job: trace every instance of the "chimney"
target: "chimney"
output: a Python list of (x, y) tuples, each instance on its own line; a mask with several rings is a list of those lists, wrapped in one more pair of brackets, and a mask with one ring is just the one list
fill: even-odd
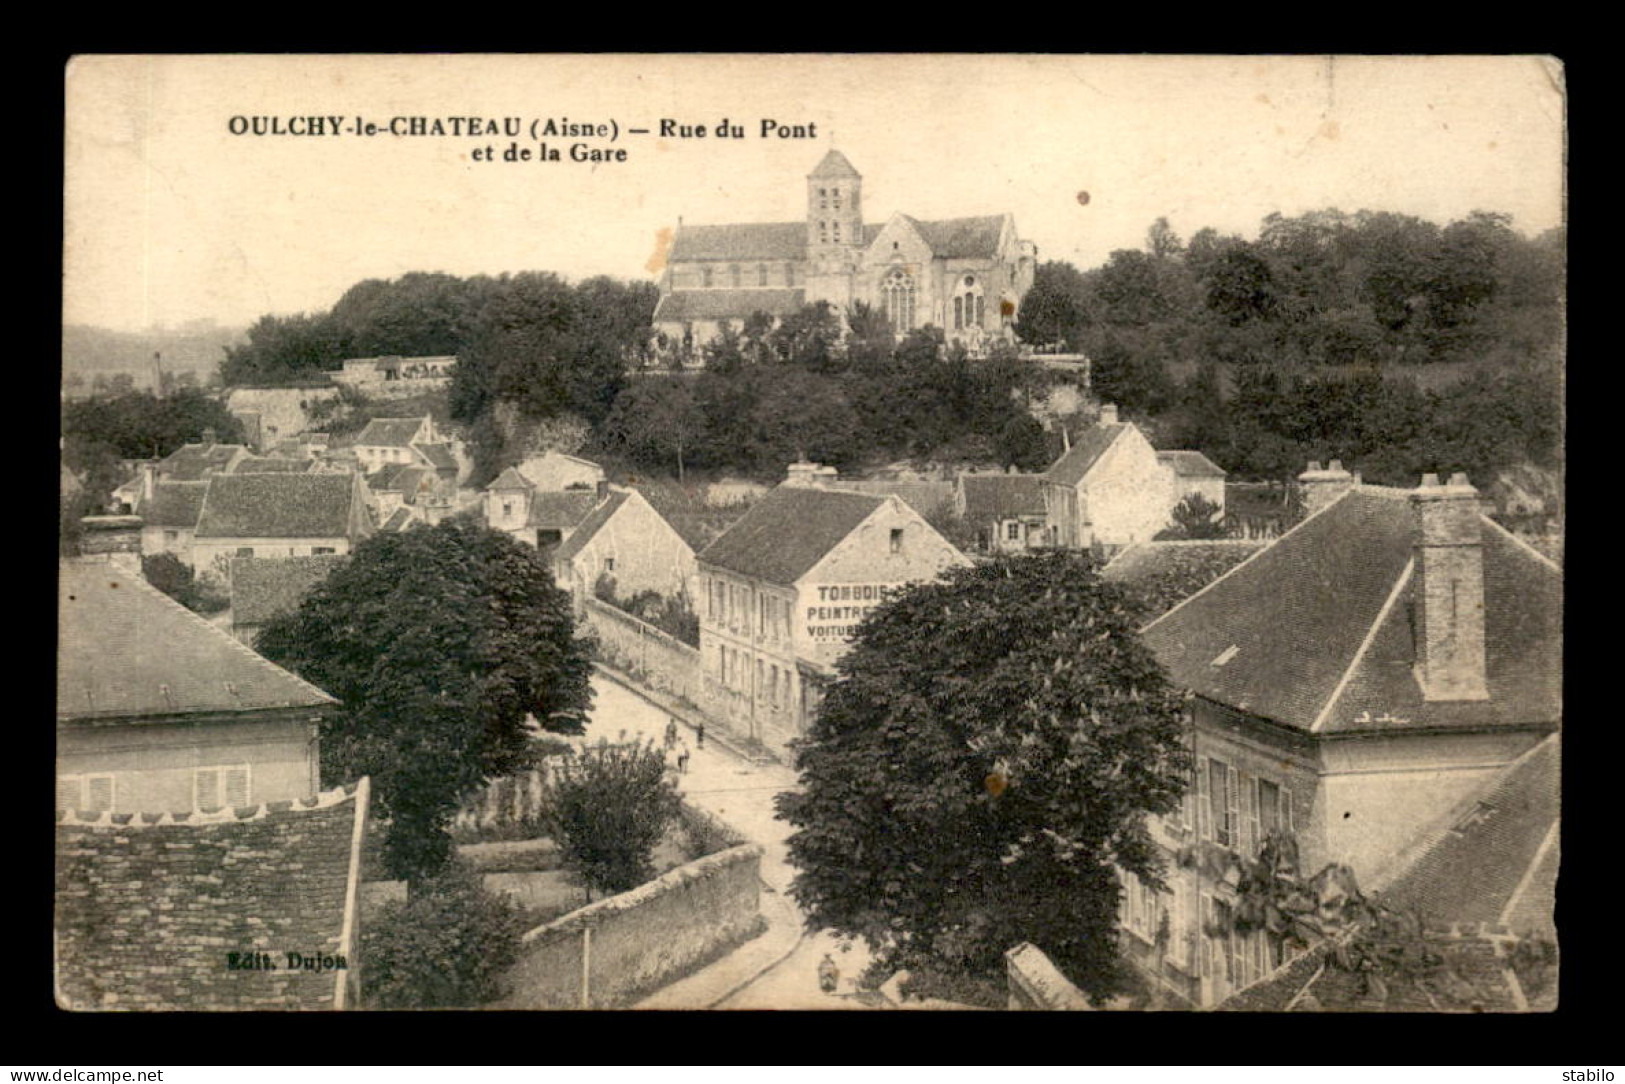
[(838, 469), (831, 466), (817, 466), (812, 473), (811, 482), (815, 487), (826, 488), (835, 483), (838, 477)]
[(144, 506), (153, 500), (155, 495), (156, 471), (156, 464), (150, 461), (142, 463), (140, 468), (142, 481), (141, 492), (141, 502)]
[(784, 485), (810, 487), (814, 485), (814, 474), (819, 465), (804, 460), (800, 460), (789, 465), (787, 469), (787, 475)]
[(203, 430), (201, 438), (202, 445), (211, 446), (215, 444), (217, 440), (217, 431), (212, 427), (208, 427)]
[(1479, 494), (1463, 473), (1455, 473), (1444, 486), (1435, 474), (1424, 475), (1421, 486), (1410, 495), (1415, 545), (1415, 672), (1427, 702), (1487, 700), (1484, 583)]
[(1319, 461), (1309, 461), (1307, 470), (1298, 476), (1305, 516), (1311, 515), (1326, 507), (1354, 486), (1356, 478), (1344, 469), (1340, 460), (1332, 460), (1324, 470)]
[(1119, 424), (1118, 409), (1115, 404), (1103, 404), (1100, 409), (1098, 424), (1102, 426), (1114, 426)]
[(607, 479), (599, 479), (596, 483), (596, 496), (598, 501), (601, 502), (606, 499), (610, 491), (610, 484)]

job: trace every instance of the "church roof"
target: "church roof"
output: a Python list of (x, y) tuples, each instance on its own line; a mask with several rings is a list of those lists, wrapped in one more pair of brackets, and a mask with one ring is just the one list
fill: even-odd
[(719, 260), (728, 259), (751, 260), (803, 260), (806, 254), (808, 225), (805, 220), (785, 223), (748, 223), (713, 225), (679, 226), (669, 260), (673, 263), (692, 260)]
[(1001, 215), (970, 217), (931, 221), (922, 221), (905, 215), (938, 258), (988, 258), (996, 255), (1005, 217)]
[(862, 176), (840, 151), (831, 149), (809, 175), (809, 177), (830, 177), (859, 178)]
[(725, 290), (692, 290), (673, 292), (661, 298), (653, 318), (657, 321), (744, 319), (759, 311), (772, 315), (788, 315), (800, 309), (804, 303), (804, 291), (800, 289), (729, 289)]

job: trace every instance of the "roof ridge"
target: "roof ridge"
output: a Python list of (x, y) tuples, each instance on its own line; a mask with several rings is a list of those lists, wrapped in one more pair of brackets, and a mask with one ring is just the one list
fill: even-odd
[(1361, 663), (1392, 610), (1401, 593), (1413, 577), (1416, 559), (1413, 555), (1405, 564), (1381, 607), (1366, 632), (1343, 673), (1309, 727), (1311, 732), (1319, 732)]
[(274, 813), (315, 811), (332, 808), (356, 799), (367, 776), (318, 793), (310, 798), (268, 800), (246, 806), (224, 806), (210, 811), (137, 811), (131, 812), (58, 810), (56, 826), (115, 827), (124, 829), (177, 826), (199, 827), (220, 824), (262, 821)]
[(1480, 513), (1482, 519), (1526, 552), (1526, 554), (1535, 558), (1551, 570), (1562, 576), (1562, 566), (1554, 560), (1541, 552), (1486, 514)]
[(1306, 517), (1276, 539), (1269, 541), (1252, 554), (1199, 590), (1178, 603), (1167, 611), (1138, 630), (1143, 633), (1167, 618), (1270, 551), (1314, 520), (1341, 503), (1355, 489), (1351, 488)]

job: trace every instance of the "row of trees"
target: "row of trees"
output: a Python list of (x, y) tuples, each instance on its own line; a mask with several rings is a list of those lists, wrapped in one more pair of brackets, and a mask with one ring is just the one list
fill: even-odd
[(1041, 266), (1018, 319), (1018, 330), (1028, 343), (1058, 343), (1094, 355), (1113, 342), (1145, 361), (1208, 358), (1225, 362), (1376, 365), (1468, 359), (1498, 361), (1548, 354), (1559, 347), (1562, 325), (1564, 236), (1558, 229), (1531, 240), (1513, 230), (1507, 215), (1478, 212), (1443, 226), (1401, 214), (1326, 210), (1291, 217), (1268, 215), (1255, 241), (1202, 228), (1186, 244), (1161, 218), (1150, 228), (1144, 250), (1115, 250), (1105, 265), (1086, 272), (1056, 261)]
[(728, 469), (765, 479), (777, 479), (789, 461), (804, 457), (845, 470), (863, 463), (905, 456), (976, 460), (1039, 470), (1047, 464), (1048, 448), (1041, 426), (1024, 410), (1024, 401), (1045, 393), (1046, 373), (1008, 348), (974, 360), (961, 348), (948, 348), (940, 328), (919, 329), (897, 344), (883, 318), (861, 303), (843, 320), (830, 306), (819, 302), (789, 316), (776, 327), (761, 313), (704, 347), (706, 370), (692, 378), (651, 376), (634, 381), (617, 396), (595, 439), (599, 447), (637, 463), (682, 475), (690, 467)]

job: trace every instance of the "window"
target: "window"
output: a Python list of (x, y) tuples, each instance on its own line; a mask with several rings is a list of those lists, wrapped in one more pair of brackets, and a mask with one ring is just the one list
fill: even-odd
[(841, 243), (841, 223), (837, 220), (832, 223), (832, 240), (836, 243)]
[(953, 326), (956, 330), (964, 327), (964, 297), (956, 295), (953, 300), (954, 313), (953, 318)]
[(57, 782), (57, 809), (75, 812), (99, 812), (112, 810), (114, 806), (115, 792), (114, 776), (110, 773), (59, 776)]
[(768, 284), (768, 268), (766, 264), (758, 264), (758, 287), (766, 287)]
[(505, 501), (502, 505), (502, 515), (505, 517), (510, 517), (513, 513), (513, 506), (511, 501)]
[(841, 197), (839, 188), (831, 189), (831, 204), (833, 210), (841, 210)]
[(604, 557), (604, 571), (609, 572), (613, 572), (615, 568), (615, 557)]
[(826, 189), (818, 188), (819, 206), (819, 210), (828, 210), (828, 194)]
[(1198, 813), (1202, 821), (1202, 836), (1225, 846), (1235, 846), (1238, 825), (1236, 770), (1216, 759), (1207, 759), (1205, 772), (1199, 772), (1198, 783), (1200, 788)]
[(755, 683), (753, 687), (753, 695), (759, 698), (762, 694), (765, 684), (765, 665), (762, 659), (757, 658), (755, 664)]
[(778, 676), (779, 672), (776, 664), (769, 666), (768, 697), (775, 710), (779, 707), (779, 683)]
[(903, 536), (904, 532), (902, 528), (893, 528), (890, 532), (890, 552), (896, 554), (902, 551)]
[(1007, 524), (1006, 531), (1006, 538), (1010, 541), (1019, 541), (1021, 536), (1021, 525), (1019, 521), (1012, 521)]
[(883, 306), (893, 331), (900, 334), (914, 328), (916, 289), (913, 278), (901, 268), (895, 268), (883, 279), (881, 291)]
[(827, 223), (821, 219), (818, 224), (819, 238), (819, 243), (827, 243), (828, 239)]
[(312, 549), (312, 555), (332, 555), (336, 554), (336, 547), (315, 546)]
[(796, 266), (792, 263), (786, 263), (784, 268), (785, 272), (785, 282), (787, 287), (796, 287)]
[(243, 557), (250, 557), (254, 556), (254, 547), (239, 547), (236, 551), (236, 556)]
[(708, 267), (701, 268), (701, 284), (702, 288), (710, 288), (713, 284), (713, 274), (712, 269)]
[(742, 285), (741, 270), (740, 265), (730, 265), (729, 271), (731, 287), (737, 289)]
[(250, 766), (242, 765), (199, 768), (194, 770), (194, 809), (205, 811), (228, 807), (234, 808), (251, 804)]

